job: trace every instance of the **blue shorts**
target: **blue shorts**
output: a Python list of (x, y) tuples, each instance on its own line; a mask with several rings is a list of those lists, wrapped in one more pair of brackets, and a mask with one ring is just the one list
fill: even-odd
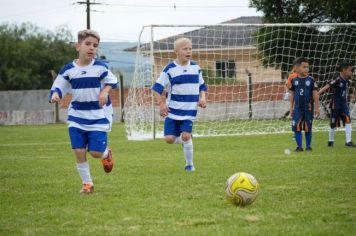
[(348, 108), (342, 108), (340, 109), (333, 109), (331, 110), (330, 121), (330, 128), (333, 128), (340, 127), (340, 117), (344, 125), (347, 124), (351, 123), (351, 119), (350, 115), (349, 110)]
[(164, 136), (171, 135), (173, 135), (177, 137), (180, 136), (181, 133), (184, 132), (192, 133), (193, 123), (193, 121), (189, 120), (174, 120), (170, 118), (166, 117), (165, 119), (164, 126)]
[(106, 132), (98, 131), (87, 131), (77, 128), (73, 127), (69, 127), (69, 134), (71, 142), (72, 147), (73, 149), (82, 148), (88, 148), (88, 151), (104, 152), (107, 146), (107, 134)]
[(313, 112), (309, 111), (294, 110), (293, 113), (292, 125), (292, 129), (294, 132), (303, 130), (306, 132), (311, 132), (312, 130), (313, 116)]

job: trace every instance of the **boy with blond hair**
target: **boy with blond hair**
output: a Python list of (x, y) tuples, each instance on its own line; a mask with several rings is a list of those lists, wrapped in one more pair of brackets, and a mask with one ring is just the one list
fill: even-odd
[(72, 62), (65, 65), (58, 75), (53, 84), (51, 89), (50, 102), (54, 103), (60, 101), (66, 93), (72, 93), (72, 101), (68, 109), (68, 120), (69, 134), (72, 148), (76, 156), (77, 168), (83, 184), (80, 193), (86, 194), (94, 192), (94, 185), (90, 174), (89, 163), (86, 158), (87, 148), (92, 157), (100, 159), (104, 169), (107, 173), (111, 172), (113, 165), (111, 150), (107, 147), (107, 134), (111, 129), (113, 112), (109, 94), (110, 89), (117, 87), (117, 79), (104, 63), (95, 59), (100, 39), (98, 33), (92, 30), (83, 30), (78, 32), (78, 41), (76, 44), (76, 49), (79, 57)]
[[(198, 64), (191, 60), (192, 56), (192, 43), (190, 39), (186, 38), (178, 38), (174, 43), (174, 51), (177, 57), (174, 61), (165, 66), (156, 82), (152, 87), (153, 93), (160, 109), (160, 116), (165, 117), (164, 128), (164, 136), (167, 143), (172, 144), (182, 144), (186, 162), (185, 171), (195, 171), (193, 160), (193, 150), (192, 133), (193, 123), (197, 114), (197, 106), (204, 108), (206, 107), (206, 99), (205, 94), (207, 87), (203, 79), (201, 70)], [(167, 97), (162, 96), (165, 89), (167, 93)]]

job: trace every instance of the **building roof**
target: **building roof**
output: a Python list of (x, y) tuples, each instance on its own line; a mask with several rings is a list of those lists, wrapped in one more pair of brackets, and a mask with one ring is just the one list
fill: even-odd
[[(172, 51), (173, 49), (174, 42), (177, 38), (184, 37), (190, 38), (192, 41), (194, 50), (201, 49), (199, 50), (206, 49), (204, 50), (214, 49), (248, 47), (255, 47), (255, 41), (252, 35), (256, 30), (259, 26), (248, 26), (244, 25), (238, 26), (231, 26), (229, 25), (225, 26), (219, 25), (214, 26), (210, 26), (191, 31), (184, 33), (172, 36), (162, 39), (154, 41), (154, 51), (158, 50), (161, 51)], [(240, 23), (251, 24), (257, 24), (262, 23), (262, 17), (252, 16), (254, 17), (243, 17), (237, 18), (221, 23), (222, 24), (236, 24)], [(150, 51), (150, 43), (146, 43), (141, 45), (141, 51)], [(137, 47), (126, 48), (125, 51), (136, 51)]]

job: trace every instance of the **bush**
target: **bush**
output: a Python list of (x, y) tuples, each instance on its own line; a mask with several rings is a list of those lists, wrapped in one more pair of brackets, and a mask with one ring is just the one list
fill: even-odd
[(50, 87), (53, 81), (50, 71), (52, 70), (59, 71), (62, 66), (75, 58), (77, 54), (72, 45), (73, 38), (69, 30), (65, 28), (60, 28), (55, 32), (45, 31), (31, 24), (27, 23), (19, 25), (0, 25), (0, 55), (1, 59), (0, 70), (0, 90), (13, 90), (36, 89), (46, 89)]

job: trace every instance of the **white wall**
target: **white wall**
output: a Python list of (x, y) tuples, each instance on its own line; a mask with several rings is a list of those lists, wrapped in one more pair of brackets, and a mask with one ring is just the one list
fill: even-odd
[[(0, 91), (0, 125), (34, 124), (46, 124), (54, 122), (54, 105), (48, 102), (49, 92), (48, 90), (28, 90), (24, 91)], [(238, 119), (248, 119), (248, 102), (226, 102), (228, 103), (208, 104), (207, 109), (199, 109), (197, 119), (200, 121), (219, 120)], [(280, 119), (288, 109), (288, 102), (282, 101), (266, 101), (264, 102), (255, 102), (252, 106), (254, 119)], [(114, 107), (114, 121), (119, 121), (121, 116), (121, 111), (120, 107)], [(141, 107), (142, 111), (145, 111), (145, 116), (143, 119), (150, 121), (151, 107)], [(61, 122), (65, 122), (67, 118), (67, 109), (60, 109), (59, 116)], [(356, 104), (351, 104), (350, 111), (352, 119), (356, 119)], [(155, 110), (156, 121), (160, 120), (158, 107), (156, 105)], [(325, 117), (325, 113), (322, 111), (322, 117)]]
[[(0, 91), (0, 125), (4, 125), (37, 124), (46, 124), (55, 122), (54, 105), (49, 103), (49, 90), (26, 90), (22, 91)], [(67, 109), (59, 109), (59, 118), (60, 122), (66, 122), (67, 116)], [(120, 121), (121, 113), (120, 107), (114, 107), (114, 121)]]

